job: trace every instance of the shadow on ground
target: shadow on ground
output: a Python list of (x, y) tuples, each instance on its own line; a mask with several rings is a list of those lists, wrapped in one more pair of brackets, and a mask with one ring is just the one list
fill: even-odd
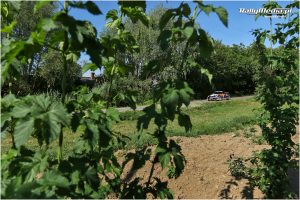
[[(288, 175), (290, 183), (290, 191), (294, 193), (299, 197), (299, 169), (289, 169), (288, 171)], [(231, 191), (234, 186), (238, 186), (238, 182), (236, 182), (241, 180), (241, 178), (235, 178), (235, 177), (228, 181), (226, 183), (226, 187), (220, 191), (219, 196), (219, 198), (224, 199), (234, 199), (234, 198)], [(251, 184), (247, 183), (245, 187), (244, 185), (242, 192), (241, 190), (241, 197), (244, 199), (253, 199), (258, 197), (254, 197), (254, 188), (249, 185)]]

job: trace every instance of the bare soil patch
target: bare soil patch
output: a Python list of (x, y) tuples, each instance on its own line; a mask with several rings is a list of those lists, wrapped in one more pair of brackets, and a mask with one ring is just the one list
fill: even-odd
[[(238, 136), (233, 133), (229, 133), (225, 134), (212, 136), (208, 135), (197, 137), (173, 137), (180, 145), (187, 161), (185, 168), (181, 176), (176, 179), (167, 180), (166, 176), (166, 172), (162, 170), (158, 164), (155, 166), (154, 177), (158, 177), (164, 181), (168, 181), (168, 185), (174, 193), (174, 198), (195, 199), (204, 199), (235, 198), (233, 199), (250, 198), (260, 199), (264, 196), (259, 189), (250, 190), (249, 184), (246, 179), (236, 180), (229, 172), (227, 161), (231, 156), (235, 156), (247, 158), (251, 156), (253, 152), (268, 147), (267, 145), (261, 145), (255, 144), (248, 138), (243, 137), (243, 135)], [(147, 162), (145, 167), (136, 172), (136, 176), (143, 177), (143, 182), (147, 181), (151, 167), (151, 163)], [(294, 188), (298, 188), (297, 183), (299, 187), (299, 179), (295, 178), (299, 175), (299, 170), (291, 174)], [(298, 141), (299, 137), (297, 134), (294, 141)]]

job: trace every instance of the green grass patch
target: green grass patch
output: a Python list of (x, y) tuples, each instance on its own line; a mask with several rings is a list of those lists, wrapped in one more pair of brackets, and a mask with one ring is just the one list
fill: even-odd
[[(184, 128), (179, 126), (177, 118), (173, 121), (168, 123), (167, 134), (169, 136), (178, 136), (195, 137), (201, 135), (209, 135), (220, 134), (246, 128), (257, 123), (258, 110), (262, 106), (252, 98), (251, 99), (237, 100), (218, 102), (211, 102), (205, 103), (198, 107), (183, 109), (185, 113), (189, 114), (193, 127), (191, 132), (185, 132)], [(157, 142), (155, 138), (153, 138), (151, 134), (155, 131), (156, 127), (152, 120), (149, 125), (148, 129), (144, 131), (148, 134), (140, 134), (136, 132), (136, 125), (138, 116), (142, 115), (142, 111), (136, 111), (134, 116), (130, 116), (131, 120), (125, 120), (115, 125), (114, 130), (126, 135), (132, 139), (128, 144), (129, 147), (138, 147), (149, 144), (156, 144)], [(127, 115), (133, 115), (133, 111), (131, 114), (127, 113)]]
[[(207, 135), (220, 134), (246, 128), (254, 124), (256, 124), (258, 115), (257, 110), (262, 106), (252, 98), (251, 99), (237, 100), (218, 102), (208, 102), (203, 104), (198, 107), (190, 108), (184, 108), (183, 112), (189, 114), (193, 125), (192, 131), (187, 133), (184, 128), (179, 126), (177, 118), (173, 121), (168, 123), (167, 134), (169, 136), (182, 136), (193, 137), (201, 135)], [(157, 143), (156, 139), (152, 137), (156, 127), (152, 120), (149, 125), (149, 128), (142, 134), (137, 133), (136, 125), (138, 117), (142, 115), (143, 111), (128, 111), (119, 114), (122, 121), (113, 126), (113, 130), (129, 137), (127, 148), (136, 148)], [(80, 133), (73, 133), (69, 130), (66, 130), (64, 134), (64, 143), (63, 154), (65, 155), (70, 153), (74, 146), (76, 138), (80, 137)], [(4, 152), (11, 147), (11, 142), (8, 136), (2, 139), (1, 148)], [(39, 147), (36, 139), (32, 138), (28, 142), (26, 146), (37, 150)], [(50, 145), (53, 156), (56, 156), (58, 141), (56, 141)]]

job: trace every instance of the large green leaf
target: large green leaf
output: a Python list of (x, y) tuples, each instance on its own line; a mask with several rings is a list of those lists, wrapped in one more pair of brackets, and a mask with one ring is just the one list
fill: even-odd
[(23, 119), (17, 122), (15, 129), (14, 134), (15, 143), (16, 147), (20, 147), (22, 145), (26, 144), (30, 136), (33, 134), (34, 130), (34, 119), (32, 118)]
[(13, 109), (12, 114), (13, 117), (18, 119), (16, 126), (15, 132), (16, 136), (16, 143), (18, 147), (26, 143), (31, 134), (36, 130), (39, 141), (45, 140), (47, 144), (56, 139), (59, 134), (61, 130), (61, 126), (65, 126), (68, 127), (70, 123), (70, 117), (62, 103), (51, 100), (50, 98), (43, 95), (36, 96), (30, 96), (26, 97)]
[(213, 42), (212, 40), (203, 29), (198, 29), (199, 34), (198, 39), (199, 45), (200, 55), (204, 57), (208, 57), (212, 54), (213, 50)]
[(15, 118), (23, 118), (32, 111), (32, 109), (30, 105), (23, 102), (18, 103), (14, 108), (13, 107), (12, 113), (11, 115)]
[(50, 142), (54, 141), (58, 136), (60, 134), (61, 128), (61, 124), (57, 123), (53, 114), (52, 113), (48, 113), (44, 115), (43, 114), (42, 121), (43, 121), (42, 128), (44, 131), (45, 135), (44, 135), (46, 142), (46, 144), (50, 144)]

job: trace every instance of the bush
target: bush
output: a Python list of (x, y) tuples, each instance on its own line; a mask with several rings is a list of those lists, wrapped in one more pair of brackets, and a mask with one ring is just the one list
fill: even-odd
[(139, 104), (143, 103), (151, 98), (152, 90), (151, 83), (151, 79), (141, 80), (140, 80), (132, 75), (127, 76), (129, 77), (115, 77), (113, 81), (111, 82), (106, 82), (99, 87), (99, 90), (102, 98), (107, 101), (111, 101), (111, 104), (119, 107), (120, 106), (129, 106), (130, 104), (128, 99), (124, 98), (121, 97), (124, 96), (133, 96), (135, 101), (135, 103)]

